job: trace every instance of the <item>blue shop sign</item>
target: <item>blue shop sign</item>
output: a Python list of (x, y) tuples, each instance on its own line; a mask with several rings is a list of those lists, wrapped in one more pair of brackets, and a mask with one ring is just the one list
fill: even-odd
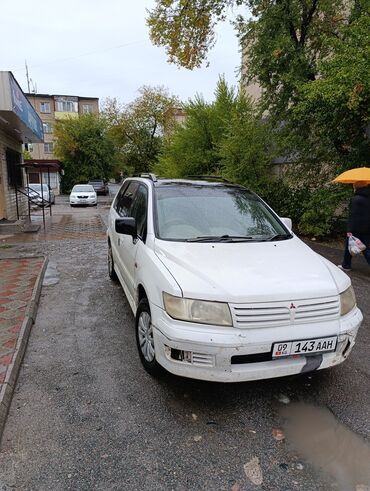
[(10, 73), (9, 81), (10, 81), (11, 94), (12, 110), (23, 122), (40, 140), (43, 140), (43, 128), (42, 123), (36, 112), (25, 96), (15, 80)]

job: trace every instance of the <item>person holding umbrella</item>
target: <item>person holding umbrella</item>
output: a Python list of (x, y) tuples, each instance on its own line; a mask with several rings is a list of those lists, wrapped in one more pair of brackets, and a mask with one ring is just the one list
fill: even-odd
[(370, 185), (370, 168), (363, 167), (345, 172), (336, 178), (333, 182), (348, 183), (353, 184), (355, 193), (351, 201), (349, 218), (347, 225), (347, 235), (344, 255), (342, 264), (337, 266), (345, 271), (351, 271), (352, 257), (348, 248), (348, 238), (353, 235), (358, 238), (366, 247), (363, 254), (370, 267)]

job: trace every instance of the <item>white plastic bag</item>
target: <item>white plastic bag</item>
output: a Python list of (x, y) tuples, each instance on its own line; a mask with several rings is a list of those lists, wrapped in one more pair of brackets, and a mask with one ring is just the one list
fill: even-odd
[(366, 247), (361, 241), (361, 240), (351, 235), (351, 236), (348, 237), (348, 249), (351, 255), (354, 256), (359, 254), (366, 249)]

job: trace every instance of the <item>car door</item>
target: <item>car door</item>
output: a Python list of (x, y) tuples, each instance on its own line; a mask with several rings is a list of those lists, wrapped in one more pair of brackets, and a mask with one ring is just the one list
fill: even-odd
[(125, 244), (124, 250), (125, 272), (127, 280), (126, 283), (130, 294), (133, 300), (135, 298), (136, 280), (135, 276), (137, 264), (136, 263), (136, 258), (140, 247), (145, 247), (147, 228), (148, 200), (148, 189), (146, 185), (142, 183), (140, 183), (135, 195), (130, 211), (130, 216), (136, 219), (137, 229), (137, 239), (133, 241), (130, 236), (125, 236), (124, 242)]
[(115, 221), (116, 219), (130, 216), (130, 212), (133, 200), (140, 183), (137, 181), (129, 181), (123, 185), (117, 196), (111, 211), (109, 227), (111, 232), (111, 242), (113, 255), (113, 259), (118, 269), (119, 274), (127, 287), (127, 281), (128, 275), (126, 269), (127, 255), (126, 248), (130, 248), (133, 241), (131, 236), (126, 236), (122, 234), (118, 234), (115, 230)]

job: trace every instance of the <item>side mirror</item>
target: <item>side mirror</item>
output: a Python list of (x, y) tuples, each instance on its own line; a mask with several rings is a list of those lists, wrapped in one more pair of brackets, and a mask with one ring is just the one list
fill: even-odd
[(136, 219), (132, 217), (127, 217), (123, 218), (119, 218), (115, 220), (115, 231), (120, 234), (129, 235), (131, 235), (134, 240), (137, 236), (137, 230)]
[(282, 223), (283, 221), (284, 225), (286, 225), (289, 230), (292, 230), (292, 222), (291, 218), (281, 217)]

